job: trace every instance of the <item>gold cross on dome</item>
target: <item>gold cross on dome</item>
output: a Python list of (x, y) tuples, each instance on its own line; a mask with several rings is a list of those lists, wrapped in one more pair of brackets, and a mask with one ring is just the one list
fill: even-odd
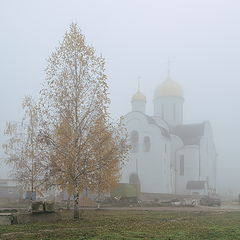
[(138, 92), (140, 92), (140, 82), (141, 76), (139, 76), (137, 77), (138, 81)]
[(165, 64), (167, 64), (167, 73), (168, 79), (170, 76), (170, 70), (171, 64), (174, 62), (169, 59), (168, 60)]

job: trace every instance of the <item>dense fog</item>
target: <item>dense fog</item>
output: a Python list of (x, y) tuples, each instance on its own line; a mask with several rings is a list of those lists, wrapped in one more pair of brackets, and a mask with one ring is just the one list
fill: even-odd
[[(138, 80), (140, 75), (140, 88), (147, 98), (147, 114), (152, 115), (153, 111), (152, 101), (155, 88), (165, 80), (168, 70), (167, 61), (171, 59), (170, 70), (172, 79), (180, 84), (184, 91), (184, 110), (183, 115), (184, 123), (198, 123), (208, 119), (211, 123), (218, 156), (217, 165), (217, 191), (222, 194), (240, 194), (240, 173), (240, 150), (239, 146), (240, 126), (239, 97), (240, 81), (240, 49), (239, 45), (240, 39), (239, 27), (240, 17), (239, 12), (240, 2), (236, 0), (167, 0), (123, 0), (119, 1), (103, 0), (81, 0), (23, 1), (2, 0), (0, 4), (0, 28), (1, 32), (0, 43), (1, 47), (0, 62), (0, 107), (1, 111), (0, 126), (0, 140), (2, 144), (5, 138), (3, 132), (7, 121), (19, 121), (22, 116), (21, 104), (24, 96), (30, 94), (37, 97), (45, 76), (44, 70), (47, 58), (55, 48), (72, 22), (78, 23), (89, 44), (94, 46), (97, 52), (105, 57), (106, 63), (111, 104), (110, 110), (112, 117), (116, 119), (131, 111), (131, 97), (138, 89)], [(9, 170), (1, 161), (0, 178), (6, 178)], [(1, 149), (1, 158), (5, 157)]]

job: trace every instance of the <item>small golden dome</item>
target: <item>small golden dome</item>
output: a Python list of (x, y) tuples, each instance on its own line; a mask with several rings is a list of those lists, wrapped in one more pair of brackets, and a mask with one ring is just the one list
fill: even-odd
[(145, 95), (138, 90), (136, 94), (133, 95), (132, 100), (133, 101), (145, 101), (146, 103), (146, 99)]
[(183, 90), (179, 84), (170, 79), (170, 77), (168, 77), (161, 85), (156, 88), (154, 95), (154, 99), (156, 99), (160, 97), (183, 97)]

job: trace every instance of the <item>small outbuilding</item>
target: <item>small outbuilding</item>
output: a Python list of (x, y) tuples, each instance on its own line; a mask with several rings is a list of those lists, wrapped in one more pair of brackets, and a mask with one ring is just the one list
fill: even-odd
[(188, 181), (186, 187), (189, 192), (190, 195), (207, 195), (208, 193), (208, 186), (207, 181)]

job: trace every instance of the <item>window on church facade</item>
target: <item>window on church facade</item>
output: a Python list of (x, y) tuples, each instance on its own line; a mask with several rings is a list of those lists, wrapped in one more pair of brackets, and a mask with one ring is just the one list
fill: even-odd
[(184, 176), (184, 155), (181, 155), (180, 158), (180, 176)]
[(165, 142), (165, 153), (167, 153), (167, 144)]
[(139, 152), (138, 151), (139, 139), (139, 135), (137, 131), (132, 131), (131, 134), (131, 145), (132, 149), (131, 149), (133, 153)]
[(145, 136), (144, 139), (144, 149), (143, 147), (144, 152), (150, 152), (151, 146), (150, 138), (147, 136)]
[(176, 120), (176, 104), (174, 104), (173, 107), (173, 120)]
[(162, 103), (161, 107), (161, 111), (162, 119), (164, 119), (164, 105)]
[(208, 145), (209, 147), (208, 139), (207, 137), (206, 142), (206, 151), (207, 155), (209, 151)]

